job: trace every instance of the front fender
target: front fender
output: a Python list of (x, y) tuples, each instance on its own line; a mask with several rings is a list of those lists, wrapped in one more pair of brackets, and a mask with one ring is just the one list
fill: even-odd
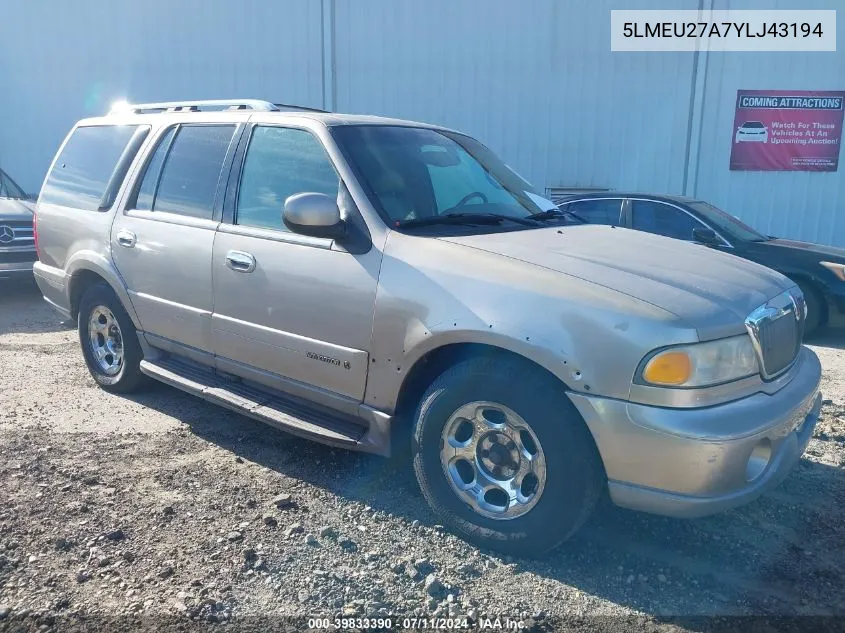
[(512, 352), (542, 367), (558, 378), (567, 389), (578, 391), (590, 389), (579, 363), (568, 351), (567, 337), (559, 337), (555, 340), (513, 324), (500, 322), (483, 324), (480, 328), (477, 322), (461, 318), (443, 320), (429, 327), (418, 322), (406, 328), (400, 350), (397, 344), (393, 350), (387, 340), (374, 341), (365, 404), (387, 411), (394, 411), (405, 379), (417, 363), (428, 354), (440, 348), (454, 344), (478, 344)]

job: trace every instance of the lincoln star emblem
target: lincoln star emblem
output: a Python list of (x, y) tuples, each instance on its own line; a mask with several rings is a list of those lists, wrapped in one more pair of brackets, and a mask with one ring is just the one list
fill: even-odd
[(14, 232), (12, 228), (6, 225), (0, 225), (0, 243), (5, 244), (11, 243), (14, 239)]

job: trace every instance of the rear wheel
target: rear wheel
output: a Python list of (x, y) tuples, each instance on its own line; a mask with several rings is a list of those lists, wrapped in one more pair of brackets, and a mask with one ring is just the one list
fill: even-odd
[(574, 533), (587, 520), (606, 482), (601, 462), (591, 435), (557, 381), (542, 372), (505, 359), (477, 358), (455, 364), (434, 381), (423, 397), (416, 416), (413, 447), (415, 472), (424, 495), (443, 523), (477, 545), (519, 555), (539, 555), (555, 547)]
[(90, 373), (99, 386), (109, 391), (120, 392), (129, 392), (135, 390), (143, 381), (144, 377), (140, 370), (140, 364), (142, 353), (135, 328), (130, 318), (112, 289), (104, 283), (97, 283), (86, 289), (80, 301), (78, 317), (78, 332), (83, 355)]

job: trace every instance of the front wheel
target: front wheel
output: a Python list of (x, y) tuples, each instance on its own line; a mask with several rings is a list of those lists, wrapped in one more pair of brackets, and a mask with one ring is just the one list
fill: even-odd
[(130, 318), (112, 289), (104, 283), (98, 283), (85, 290), (80, 302), (78, 317), (78, 330), (83, 356), (90, 373), (99, 386), (108, 391), (126, 393), (134, 390), (143, 382), (144, 376), (139, 369), (142, 353), (135, 328)]
[(571, 536), (587, 520), (606, 482), (598, 451), (582, 419), (555, 379), (534, 368), (506, 359), (480, 357), (455, 364), (436, 379), (424, 395), (416, 414), (413, 448), (415, 472), (425, 498), (446, 525), (479, 546), (519, 555), (539, 555), (553, 548)]

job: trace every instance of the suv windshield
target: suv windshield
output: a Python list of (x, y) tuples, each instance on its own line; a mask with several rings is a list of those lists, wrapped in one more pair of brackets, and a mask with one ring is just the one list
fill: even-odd
[[(525, 222), (521, 220), (554, 208), (554, 204), (540, 197), (531, 186), (478, 141), (460, 134), (423, 128), (392, 126), (337, 126), (333, 133), (385, 221), (392, 227), (401, 227), (407, 222), (407, 228), (471, 226), (477, 230), (511, 230), (545, 226), (542, 222)], [(493, 216), (516, 218), (516, 222), (489, 222)], [(472, 224), (473, 216), (479, 217), (479, 225)]]
[(700, 214), (707, 220), (709, 224), (713, 225), (718, 229), (741, 241), (754, 241), (758, 242), (767, 241), (771, 239), (760, 233), (733, 216), (708, 203), (697, 201), (689, 204), (691, 208)]

